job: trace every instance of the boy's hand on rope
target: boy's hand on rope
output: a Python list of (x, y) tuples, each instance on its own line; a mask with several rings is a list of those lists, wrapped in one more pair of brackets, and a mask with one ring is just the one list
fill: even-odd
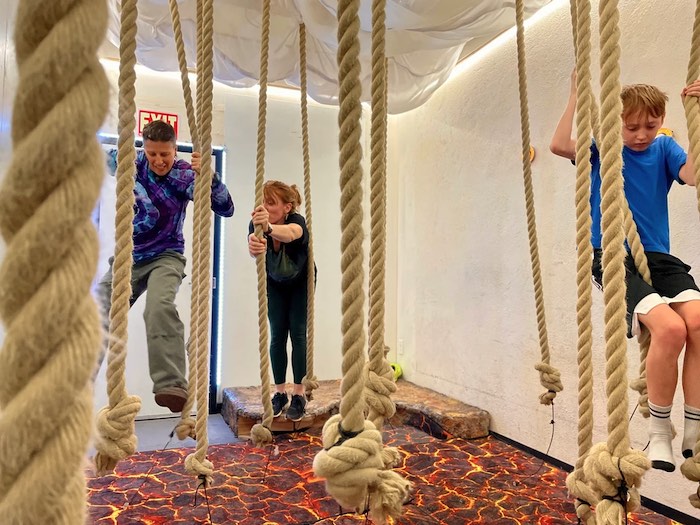
[(263, 231), (267, 231), (269, 227), (269, 213), (263, 205), (259, 205), (252, 213), (252, 221), (254, 225), (259, 225), (262, 227)]
[(691, 96), (700, 97), (700, 79), (688, 85), (688, 86), (684, 87), (681, 93), (681, 99), (684, 100), (686, 96)]
[(267, 239), (263, 237), (264, 238), (259, 238), (254, 234), (249, 234), (248, 241), (249, 253), (252, 257), (256, 257), (266, 252), (267, 246)]
[(194, 171), (198, 174), (200, 173), (201, 163), (201, 154), (198, 152), (193, 152), (191, 156), (191, 166), (193, 170)]

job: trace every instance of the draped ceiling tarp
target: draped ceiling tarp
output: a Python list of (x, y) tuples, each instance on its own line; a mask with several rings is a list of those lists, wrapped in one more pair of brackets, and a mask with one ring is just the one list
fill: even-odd
[[(400, 113), (420, 106), (446, 81), (468, 42), (495, 36), (515, 24), (514, 0), (387, 0), (386, 12), (387, 34), (386, 54), (388, 58), (391, 113)], [(299, 25), (302, 21), (307, 27), (308, 85), (309, 96), (320, 103), (337, 104), (337, 25), (336, 16), (337, 0), (272, 0), (269, 66), (268, 82), (282, 82), (295, 86), (299, 86)], [(251, 87), (258, 83), (262, 0), (215, 0), (214, 5), (214, 75), (216, 80), (233, 87)], [(139, 63), (157, 71), (179, 71), (168, 0), (138, 0), (137, 57)], [(371, 0), (362, 0), (361, 5), (361, 47), (363, 101), (370, 98), (371, 51)], [(196, 0), (179, 0), (179, 6), (189, 65), (195, 67), (195, 26)], [(119, 41), (119, 0), (110, 0), (111, 13), (108, 38), (116, 46)], [(525, 0), (527, 17), (551, 0)]]

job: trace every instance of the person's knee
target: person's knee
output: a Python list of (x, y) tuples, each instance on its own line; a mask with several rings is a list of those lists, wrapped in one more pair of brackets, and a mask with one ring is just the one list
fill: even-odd
[(669, 316), (664, 323), (651, 329), (652, 342), (668, 356), (677, 358), (686, 342), (688, 333), (685, 322), (681, 317), (677, 316)]
[(684, 319), (687, 331), (687, 337), (694, 339), (700, 337), (700, 302), (698, 302), (698, 307), (687, 311), (684, 317)]

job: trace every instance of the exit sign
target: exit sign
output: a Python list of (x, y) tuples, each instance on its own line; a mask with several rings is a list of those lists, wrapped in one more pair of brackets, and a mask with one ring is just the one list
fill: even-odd
[(138, 131), (141, 135), (144, 127), (150, 122), (158, 120), (164, 121), (172, 126), (174, 129), (176, 136), (178, 135), (178, 114), (165, 113), (160, 111), (148, 110), (139, 110), (138, 115)]

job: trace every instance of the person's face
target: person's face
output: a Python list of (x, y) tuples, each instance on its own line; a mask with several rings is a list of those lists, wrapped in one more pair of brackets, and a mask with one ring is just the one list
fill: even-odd
[(265, 199), (264, 206), (268, 212), (269, 216), (269, 222), (273, 224), (279, 224), (283, 223), (286, 216), (291, 210), (292, 205), (289, 203), (283, 203), (278, 196), (273, 193), (269, 197)]
[(664, 116), (654, 117), (643, 111), (638, 112), (640, 113), (630, 115), (623, 119), (622, 130), (623, 144), (634, 151), (644, 151), (651, 145), (663, 123)]
[(144, 143), (144, 150), (149, 164), (149, 168), (158, 176), (166, 176), (170, 171), (175, 161), (176, 149), (175, 145), (170, 142), (165, 142), (146, 140)]

